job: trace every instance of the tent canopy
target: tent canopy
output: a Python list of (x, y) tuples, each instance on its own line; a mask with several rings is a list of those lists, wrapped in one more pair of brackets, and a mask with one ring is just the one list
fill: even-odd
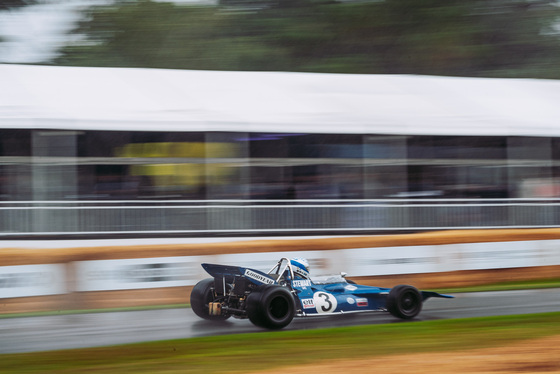
[(371, 134), (428, 135), (487, 135), (560, 136), (560, 80), (470, 78), (402, 75), (361, 75), (273, 72), (236, 72), (147, 69), (61, 67), (2, 64), (0, 68), (0, 128), (152, 131), (212, 131)]

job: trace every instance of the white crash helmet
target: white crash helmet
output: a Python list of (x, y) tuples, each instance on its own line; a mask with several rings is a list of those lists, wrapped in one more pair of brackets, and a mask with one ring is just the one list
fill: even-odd
[(308, 261), (304, 258), (294, 258), (290, 260), (290, 263), (295, 274), (297, 276), (307, 279), (309, 278), (309, 265)]

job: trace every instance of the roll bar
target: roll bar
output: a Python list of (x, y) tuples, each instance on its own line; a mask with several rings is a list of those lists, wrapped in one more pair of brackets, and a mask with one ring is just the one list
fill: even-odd
[(281, 258), (273, 268), (269, 270), (267, 274), (276, 274), (279, 279), (285, 272), (287, 269), (289, 272), (290, 278), (293, 279), (295, 278), (291, 263), (289, 259), (287, 258)]

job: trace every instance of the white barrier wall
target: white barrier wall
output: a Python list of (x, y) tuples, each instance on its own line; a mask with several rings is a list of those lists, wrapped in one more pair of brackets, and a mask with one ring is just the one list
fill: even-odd
[(67, 280), (64, 264), (45, 264), (42, 265), (0, 266), (0, 298), (6, 298), (49, 295), (62, 294), (67, 292), (66, 284)]
[[(305, 257), (309, 261), (312, 275), (321, 275), (347, 272), (349, 277), (382, 275), (431, 273), (469, 270), (492, 269), (560, 265), (560, 240), (545, 240), (438, 245), (387, 247), (332, 250), (280, 252), (151, 258), (83, 261), (74, 263), (75, 275), (74, 291), (105, 291), (187, 286), (193, 285), (200, 280), (209, 277), (199, 265), (204, 262), (239, 265), (264, 271), (269, 271), (280, 257)], [(27, 265), (23, 266), (0, 266), (0, 298), (58, 294), (67, 293), (64, 265)]]
[(132, 259), (84, 261), (75, 263), (76, 277), (76, 291), (98, 291), (155, 288), (186, 286), (194, 284), (198, 281), (196, 269), (205, 258), (197, 256), (183, 257), (146, 258)]

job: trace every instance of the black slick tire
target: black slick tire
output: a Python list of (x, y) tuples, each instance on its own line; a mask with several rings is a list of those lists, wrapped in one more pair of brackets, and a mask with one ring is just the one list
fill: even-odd
[(391, 289), (388, 296), (386, 306), (388, 311), (394, 316), (403, 319), (411, 319), (417, 316), (421, 312), (423, 299), (420, 293), (415, 287), (407, 285), (398, 285)]
[(294, 318), (296, 309), (294, 297), (289, 290), (283, 287), (275, 285), (268, 285), (260, 288), (249, 295), (247, 299), (247, 313), (248, 317), (253, 324), (257, 326), (269, 329), (281, 329), (288, 325)]
[(191, 307), (195, 314), (201, 318), (208, 320), (221, 321), (230, 317), (227, 315), (210, 315), (209, 312), (208, 304), (214, 300), (213, 292), (214, 282), (214, 278), (209, 278), (202, 280), (195, 285), (191, 293), (190, 299), (190, 303)]

